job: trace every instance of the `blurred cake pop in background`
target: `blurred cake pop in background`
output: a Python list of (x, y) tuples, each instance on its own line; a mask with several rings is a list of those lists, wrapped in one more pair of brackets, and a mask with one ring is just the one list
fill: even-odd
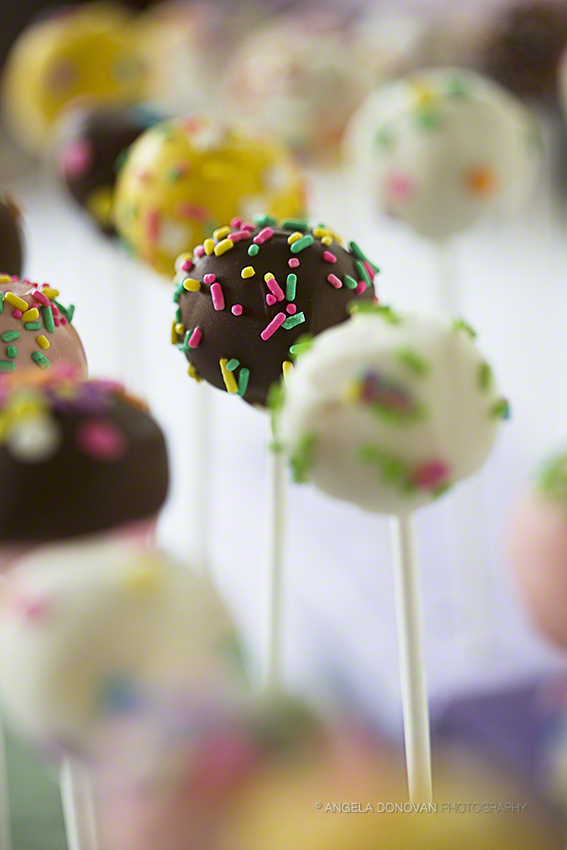
[(251, 132), (236, 125), (196, 117), (184, 119), (175, 119), (158, 124), (143, 134), (131, 148), (118, 178), (115, 203), (115, 222), (118, 232), (132, 251), (161, 274), (173, 276), (175, 261), (180, 253), (191, 251), (227, 222), (238, 217), (247, 219), (255, 214), (267, 212), (279, 218), (303, 215), (306, 202), (303, 177), (291, 155), (268, 135)]
[(65, 109), (74, 104), (101, 105), (117, 103), (136, 103), (145, 95), (145, 72), (136, 51), (128, 13), (120, 6), (102, 2), (76, 8), (68, 7), (32, 25), (22, 33), (12, 48), (4, 70), (3, 87), (4, 114), (7, 126), (20, 146), (37, 156), (46, 148), (52, 128)]
[(16, 201), (8, 193), (0, 193), (0, 273), (18, 277), (21, 273), (23, 261), (23, 241), (20, 224), (22, 214)]
[(498, 85), (472, 72), (454, 68), (419, 71), (372, 94), (351, 122), (346, 148), (346, 156), (358, 178), (359, 187), (369, 186), (382, 210), (405, 221), (423, 236), (439, 240), (465, 229), (487, 213), (514, 209), (525, 201), (534, 184), (540, 160), (537, 125), (523, 106)]

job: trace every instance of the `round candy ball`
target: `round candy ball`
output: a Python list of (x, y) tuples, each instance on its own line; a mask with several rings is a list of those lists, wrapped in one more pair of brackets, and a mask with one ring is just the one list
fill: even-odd
[(265, 406), (272, 386), (291, 368), (296, 346), (302, 336), (318, 334), (327, 328), (345, 321), (349, 316), (349, 307), (353, 301), (371, 302), (374, 296), (372, 280), (377, 269), (365, 257), (354, 242), (346, 249), (333, 231), (323, 225), (312, 228), (303, 220), (285, 220), (279, 225), (271, 217), (261, 217), (252, 225), (239, 219), (215, 232), (214, 238), (197, 247), (192, 256), (183, 255), (179, 258), (174, 297), (177, 307), (172, 338), (190, 363), (189, 374), (230, 393), (238, 394), (251, 404)]
[(79, 205), (85, 209), (104, 233), (111, 234), (115, 232), (112, 215), (114, 192), (117, 173), (130, 145), (150, 126), (160, 120), (154, 113), (140, 107), (116, 106), (73, 110), (63, 123), (60, 133), (57, 155), (59, 172), (68, 189)]
[(361, 185), (369, 186), (382, 210), (404, 221), (425, 237), (442, 240), (465, 229), (490, 211), (511, 211), (526, 199), (537, 175), (540, 158), (539, 137), (535, 123), (524, 107), (502, 88), (472, 72), (456, 69), (419, 71), (372, 94), (352, 121), (349, 131), (346, 153)]
[(354, 503), (368, 511), (392, 514), (407, 513), (433, 501), (459, 480), (476, 471), (488, 457), (507, 406), (499, 396), (491, 370), (474, 343), (470, 327), (438, 316), (404, 316), (382, 306), (361, 310), (348, 322), (321, 335), (298, 361), (294, 373), (288, 378), (281, 420), (281, 435), (288, 448), (297, 481), (311, 481), (329, 495)]
[(175, 259), (183, 251), (190, 251), (222, 225), (236, 216), (246, 217), (267, 211), (279, 217), (301, 214), (306, 203), (303, 178), (290, 155), (269, 138), (241, 130), (236, 127), (199, 118), (165, 121), (148, 130), (132, 147), (118, 179), (116, 194), (115, 219), (117, 230), (133, 251), (160, 273), (173, 276)]
[(35, 156), (44, 150), (53, 125), (66, 107), (75, 102), (102, 104), (139, 101), (144, 95), (145, 76), (134, 46), (127, 13), (120, 7), (105, 3), (90, 3), (84, 7), (66, 9), (29, 27), (17, 40), (8, 58), (4, 73), (3, 90), (5, 113), (9, 128), (20, 145)]
[(12, 276), (20, 276), (23, 260), (23, 249), (20, 223), (21, 213), (17, 205), (9, 195), (5, 194), (0, 197), (0, 275), (5, 274)]
[(40, 381), (26, 372), (21, 382), (0, 386), (0, 543), (39, 542), (86, 535), (111, 529), (155, 516), (165, 500), (168, 487), (168, 460), (163, 432), (139, 400), (127, 396), (120, 385), (103, 381), (80, 382), (64, 374), (40, 373)]
[(44, 746), (54, 745), (82, 753), (99, 753), (104, 743), (106, 730), (152, 708), (152, 702), (164, 694), (184, 693), (196, 711), (242, 688), (242, 671), (236, 662), (234, 623), (211, 584), (164, 554), (125, 541), (93, 538), (40, 549), (24, 558), (6, 579), (0, 605), (0, 674), (2, 678), (1, 698), (17, 731)]

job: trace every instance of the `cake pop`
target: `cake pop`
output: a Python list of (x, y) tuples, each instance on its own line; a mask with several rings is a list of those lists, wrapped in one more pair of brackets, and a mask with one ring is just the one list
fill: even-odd
[(0, 385), (0, 543), (7, 544), (50, 541), (92, 534), (154, 517), (165, 500), (168, 484), (168, 468), (165, 441), (159, 426), (138, 400), (127, 396), (120, 385), (104, 381), (78, 381), (70, 375), (38, 372), (37, 378), (26, 372), (22, 381)]
[(249, 403), (265, 406), (272, 386), (292, 364), (293, 353), (301, 337), (307, 334), (314, 335), (349, 318), (348, 306), (354, 299), (368, 304), (375, 297), (372, 282), (377, 269), (367, 259), (357, 245), (351, 242), (348, 249), (342, 247), (340, 237), (323, 224), (311, 228), (305, 220), (285, 220), (279, 225), (274, 218), (262, 216), (252, 225), (237, 219), (219, 230), (190, 256), (179, 257), (174, 296), (177, 308), (172, 337), (190, 362), (190, 374), (203, 379), (220, 389), (242, 396)]
[(183, 695), (196, 713), (208, 714), (211, 705), (237, 695), (243, 688), (243, 672), (236, 659), (234, 625), (212, 584), (163, 554), (122, 539), (92, 538), (44, 547), (23, 558), (6, 579), (0, 605), (0, 696), (15, 727), (24, 736), (45, 747), (55, 746), (65, 751), (103, 757), (107, 730), (146, 710), (164, 694), (174, 699)]
[(536, 482), (519, 502), (513, 515), (510, 532), (510, 550), (516, 576), (529, 611), (540, 631), (551, 641), (562, 649), (567, 647), (567, 455), (563, 453), (555, 457), (545, 465)]
[(32, 25), (17, 39), (7, 60), (3, 83), (4, 108), (8, 126), (20, 145), (34, 155), (40, 154), (44, 149), (55, 121), (70, 104), (78, 102), (100, 104), (137, 102), (143, 97), (145, 81), (142, 67), (134, 47), (128, 13), (118, 6), (98, 1), (76, 8), (69, 7)]
[(111, 234), (115, 232), (112, 218), (113, 198), (117, 172), (131, 144), (149, 127), (161, 119), (150, 110), (139, 107), (114, 106), (101, 108), (89, 108), (73, 110), (66, 118), (58, 134), (60, 139), (57, 148), (57, 156), (59, 172), (72, 196), (88, 212), (104, 233)]
[(0, 374), (12, 373), (30, 369), (34, 371), (46, 370), (53, 366), (68, 364), (76, 370), (79, 377), (86, 376), (87, 362), (80, 338), (73, 324), (75, 306), (64, 307), (59, 301), (59, 291), (48, 284), (41, 285), (0, 273)]
[(392, 514), (406, 514), (435, 500), (456, 482), (476, 471), (485, 461), (497, 436), (498, 422), (509, 409), (498, 393), (491, 369), (474, 344), (474, 333), (466, 323), (453, 322), (440, 316), (415, 316), (398, 314), (390, 308), (360, 304), (351, 321), (318, 336), (310, 350), (299, 358), (295, 371), (288, 377), (281, 419), (282, 438), (288, 444), (296, 481), (312, 481), (329, 495), (352, 502), (369, 511)]
[(14, 275), (19, 276), (21, 273), (23, 257), (22, 237), (19, 224), (21, 216), (20, 210), (16, 202), (6, 192), (0, 195), (0, 274)]
[(225, 223), (238, 215), (246, 218), (255, 213), (267, 211), (279, 217), (300, 215), (305, 205), (303, 178), (289, 154), (268, 137), (241, 130), (235, 126), (199, 118), (171, 120), (157, 125), (145, 132), (132, 147), (118, 178), (115, 207), (115, 222), (118, 231), (132, 251), (162, 274), (173, 275), (175, 259), (183, 251), (191, 251)]
[(349, 130), (346, 153), (361, 182), (371, 187), (381, 208), (411, 225), (421, 235), (436, 240), (443, 240), (465, 229), (489, 212), (511, 210), (525, 200), (534, 182), (539, 162), (538, 130), (526, 109), (502, 88), (470, 71), (449, 68), (417, 72), (372, 94), (354, 117)]

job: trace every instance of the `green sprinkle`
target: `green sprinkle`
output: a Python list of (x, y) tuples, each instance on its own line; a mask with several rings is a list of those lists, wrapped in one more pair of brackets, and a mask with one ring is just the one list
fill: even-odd
[(490, 388), (493, 380), (493, 375), (492, 370), (489, 364), (485, 362), (482, 362), (479, 367), (478, 377), (479, 383), (481, 390), (485, 391)]
[(260, 214), (253, 217), (254, 224), (258, 227), (262, 228), (264, 227), (277, 225), (277, 221), (275, 218), (265, 215)]
[(390, 129), (384, 127), (379, 129), (375, 136), (374, 140), (375, 146), (384, 150), (390, 150), (393, 146), (394, 142), (394, 138), (393, 134)]
[(286, 297), (288, 301), (294, 301), (296, 294), (297, 274), (291, 273), (287, 276), (286, 287)]
[(371, 465), (376, 468), (382, 481), (386, 484), (400, 489), (404, 492), (409, 492), (413, 489), (410, 469), (402, 460), (384, 450), (376, 444), (365, 444), (358, 450), (357, 455), (359, 462), (366, 465)]
[(369, 259), (363, 252), (357, 243), (353, 241), (349, 241), (349, 249), (352, 254), (354, 254), (357, 259), (364, 261), (369, 265), (376, 274), (378, 274), (380, 270), (374, 263), (372, 263)]
[(181, 283), (174, 287), (173, 303), (179, 303), (181, 294), (183, 293), (184, 289), (183, 284)]
[(287, 330), (291, 329), (305, 322), (305, 316), (303, 312), (301, 312), (294, 315), (288, 317), (283, 323), (283, 328)]
[(39, 351), (32, 352), (32, 358), (36, 363), (41, 368), (45, 370), (49, 368), (51, 364), (49, 360)]
[(129, 148), (127, 147), (122, 150), (118, 155), (114, 163), (113, 168), (114, 172), (117, 174), (122, 170), (125, 165), (129, 155)]
[(509, 420), (511, 417), (511, 412), (509, 402), (505, 399), (502, 398), (494, 404), (490, 411), (491, 417), (498, 418), (504, 420)]
[(303, 237), (291, 245), (291, 252), (296, 254), (304, 250), (313, 245), (314, 241), (314, 237), (310, 234)]
[(15, 340), (19, 338), (21, 334), (16, 331), (8, 331), (3, 333), (1, 337), (2, 341), (7, 343)]
[(442, 123), (441, 113), (428, 109), (418, 111), (415, 117), (415, 123), (420, 129), (427, 130), (436, 130)]
[(182, 177), (182, 173), (180, 169), (176, 167), (173, 167), (166, 172), (166, 181), (173, 184), (179, 181)]
[(33, 331), (40, 330), (41, 328), (41, 323), (39, 322), (28, 322), (24, 324), (24, 328), (29, 331)]
[(250, 245), (247, 252), (249, 256), (254, 257), (259, 253), (260, 248), (257, 244), (254, 244)]
[(18, 353), (18, 350), (16, 346), (11, 345), (7, 347), (6, 352), (7, 356), (11, 358), (16, 358)]
[(567, 457), (563, 454), (546, 462), (541, 472), (538, 484), (538, 489), (545, 495), (552, 499), (563, 501), (567, 501)]
[(14, 372), (16, 368), (16, 364), (11, 361), (0, 361), (0, 372)]
[(313, 465), (316, 440), (315, 436), (311, 434), (307, 434), (302, 437), (290, 457), (290, 466), (294, 483), (302, 484), (308, 481), (310, 471)]
[(419, 353), (412, 349), (408, 348), (402, 348), (396, 352), (396, 356), (401, 363), (412, 371), (418, 376), (424, 376), (429, 370), (429, 365), (425, 359)]
[(470, 88), (463, 78), (454, 75), (447, 83), (447, 96), (459, 99), (467, 99), (470, 95)]
[(242, 397), (245, 395), (248, 386), (249, 378), (250, 374), (249, 369), (242, 367), (239, 373), (239, 378), (238, 385), (237, 394)]
[(54, 300), (54, 302), (62, 314), (67, 320), (71, 325), (75, 310), (75, 307), (72, 303), (69, 307), (65, 307), (59, 302)]
[(307, 220), (301, 219), (296, 220), (292, 219), (285, 219), (281, 224), (282, 229), (288, 229), (293, 231), (297, 231), (306, 232), (309, 228), (309, 224)]
[(2, 292), (0, 292), (0, 313), (2, 313), (3, 309), (3, 304), (4, 296)]
[(453, 322), (453, 327), (455, 330), (463, 332), (470, 336), (471, 339), (476, 339), (477, 335), (476, 331), (472, 327), (472, 326), (462, 319), (455, 319)]
[(239, 366), (240, 365), (240, 361), (234, 358), (231, 358), (226, 365), (226, 369), (231, 372), (236, 370)]
[(182, 321), (182, 314), (181, 309), (177, 306), (175, 313), (176, 324), (177, 323), (181, 323)]
[(364, 265), (360, 260), (356, 260), (354, 265), (357, 272), (359, 276), (359, 280), (364, 281), (368, 286), (372, 286), (372, 281)]
[(54, 333), (55, 329), (52, 307), (50, 305), (42, 307), (42, 314), (45, 328), (49, 333)]
[(308, 351), (312, 347), (313, 341), (312, 335), (308, 334), (303, 334), (295, 344), (291, 346), (289, 350), (291, 355), (297, 358)]
[(348, 288), (352, 290), (357, 288), (358, 284), (358, 283), (354, 278), (349, 275), (345, 275), (343, 279), (344, 285)]

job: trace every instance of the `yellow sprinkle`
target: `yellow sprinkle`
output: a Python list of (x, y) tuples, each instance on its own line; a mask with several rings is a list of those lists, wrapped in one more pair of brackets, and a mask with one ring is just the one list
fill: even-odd
[(229, 239), (225, 239), (218, 243), (214, 249), (215, 256), (220, 256), (230, 250), (234, 247), (234, 243)]
[(176, 335), (179, 336), (184, 336), (185, 334), (185, 328), (183, 324), (184, 323), (176, 323), (174, 326)]
[(52, 300), (56, 298), (60, 295), (59, 291), (53, 288), (46, 288), (42, 290), (43, 294), (50, 300)]
[(202, 381), (201, 380), (195, 367), (193, 364), (190, 364), (188, 368), (188, 375), (198, 383)]
[(29, 322), (36, 321), (39, 317), (39, 313), (38, 309), (34, 307), (28, 310), (23, 314), (22, 319), (23, 322)]
[(213, 232), (213, 238), (217, 241), (221, 241), (230, 234), (231, 230), (230, 226), (225, 226), (218, 229)]
[(177, 323), (173, 320), (171, 331), (171, 344), (176, 345), (179, 342), (176, 331), (176, 327)]
[(267, 272), (264, 277), (264, 279), (267, 283), (268, 280), (275, 279), (275, 277), (273, 273), (271, 272)]
[(228, 359), (224, 358), (219, 361), (219, 362), (224, 382), (228, 393), (232, 393), (233, 394), (237, 393), (238, 386), (233, 373), (227, 370)]
[(29, 309), (29, 305), (26, 301), (19, 297), (15, 294), (11, 292), (7, 292), (4, 297), (4, 298), (9, 304), (15, 308), (23, 311), (27, 311)]
[(288, 244), (292, 245), (293, 244), (303, 238), (304, 234), (300, 232), (293, 232), (288, 238)]
[(11, 282), (11, 279), (9, 275), (0, 275), (0, 283), (7, 283)]
[(294, 366), (291, 361), (284, 361), (282, 364), (282, 368), (284, 379), (287, 383), (288, 376), (293, 372)]
[(50, 343), (47, 338), (43, 335), (41, 335), (36, 338), (36, 340), (40, 347), (46, 350), (50, 348)]
[(254, 268), (251, 266), (249, 266), (244, 268), (241, 272), (241, 276), (243, 279), (247, 279), (253, 277), (256, 273)]
[(212, 255), (215, 249), (215, 243), (213, 239), (209, 238), (204, 241), (204, 247), (206, 255)]
[(114, 194), (112, 188), (108, 186), (103, 186), (92, 191), (85, 200), (85, 206), (87, 210), (101, 226), (106, 227), (111, 226), (113, 222), (113, 202)]
[(160, 576), (159, 563), (149, 557), (131, 567), (121, 578), (121, 585), (136, 592), (146, 593), (150, 592), (154, 593), (159, 588), (160, 582)]
[(188, 278), (183, 281), (183, 288), (188, 291), (195, 292), (199, 291), (201, 288), (201, 282), (195, 279)]
[(318, 227), (313, 230), (313, 234), (315, 238), (320, 239), (330, 235), (330, 231), (327, 228), (323, 227)]
[(331, 236), (324, 236), (321, 240), (322, 244), (328, 247), (332, 245), (333, 239)]

